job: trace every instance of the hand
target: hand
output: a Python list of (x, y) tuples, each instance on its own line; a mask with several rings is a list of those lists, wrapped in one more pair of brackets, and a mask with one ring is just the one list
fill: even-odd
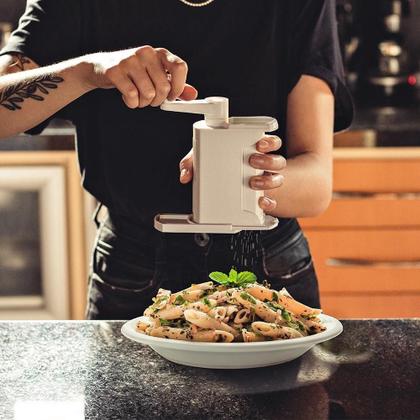
[(178, 98), (189, 100), (197, 98), (197, 90), (186, 82), (188, 67), (185, 61), (163, 48), (154, 48), (148, 45), (137, 48), (113, 52), (97, 53), (84, 57), (91, 65), (92, 70), (88, 76), (87, 84), (92, 88), (101, 88), (105, 89), (116, 88), (121, 92), (123, 100), (129, 108), (143, 108), (149, 105), (156, 107), (161, 105), (166, 99), (171, 100)]
[[(256, 148), (259, 153), (253, 154), (250, 158), (249, 163), (253, 168), (266, 171), (263, 175), (250, 178), (250, 185), (252, 189), (268, 191), (281, 186), (285, 177), (279, 173), (286, 167), (286, 159), (279, 155), (265, 154), (280, 149), (281, 145), (281, 140), (275, 136), (266, 136), (258, 141)], [(192, 150), (180, 161), (180, 181), (183, 185), (189, 183), (193, 177), (193, 152)], [(277, 202), (271, 198), (267, 196), (268, 192), (266, 192), (266, 196), (259, 198), (259, 206), (266, 212), (272, 211), (277, 207)]]
[(258, 141), (256, 148), (259, 153), (253, 154), (248, 161), (253, 168), (265, 171), (263, 175), (251, 177), (249, 184), (255, 190), (261, 190), (265, 191), (265, 195), (259, 199), (259, 206), (267, 213), (272, 212), (277, 206), (277, 202), (269, 196), (269, 191), (280, 187), (283, 183), (284, 177), (281, 173), (286, 167), (286, 160), (283, 156), (275, 154), (266, 154), (270, 152), (279, 150), (282, 143), (279, 137), (275, 136), (266, 136)]

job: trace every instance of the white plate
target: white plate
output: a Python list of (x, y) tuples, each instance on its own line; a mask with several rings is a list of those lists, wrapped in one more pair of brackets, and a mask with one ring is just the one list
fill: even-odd
[(122, 327), (122, 334), (128, 338), (137, 342), (148, 345), (161, 356), (170, 361), (184, 365), (204, 368), (221, 369), (234, 369), (253, 368), (281, 364), (298, 358), (317, 344), (334, 338), (342, 332), (343, 328), (341, 323), (335, 318), (322, 314), (320, 318), (326, 327), (326, 331), (313, 335), (295, 339), (245, 343), (208, 343), (185, 341), (154, 337), (136, 332), (136, 324), (142, 317), (136, 318), (125, 323)]

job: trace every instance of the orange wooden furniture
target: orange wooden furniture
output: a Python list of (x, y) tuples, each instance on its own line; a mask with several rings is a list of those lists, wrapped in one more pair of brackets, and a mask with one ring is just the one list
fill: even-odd
[(322, 304), (325, 312), (341, 318), (358, 317), (420, 317), (420, 148), (388, 148), (384, 149), (366, 148), (344, 148), (335, 150), (334, 179), (334, 197), (331, 205), (325, 214), (317, 218), (300, 220), (311, 247), (320, 282)]

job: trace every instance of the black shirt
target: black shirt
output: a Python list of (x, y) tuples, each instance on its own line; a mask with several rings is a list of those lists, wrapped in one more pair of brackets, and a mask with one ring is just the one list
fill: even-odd
[[(334, 94), (336, 102), (335, 130), (347, 128), (352, 118), (351, 100), (345, 87), (337, 33), (334, 0), (216, 0), (208, 6), (200, 8), (189, 7), (178, 0), (29, 0), (26, 12), (2, 53), (15, 52), (23, 53), (42, 66), (92, 52), (117, 50), (149, 44), (155, 47), (164, 47), (183, 58), (189, 65), (189, 83), (198, 88), (200, 97), (223, 96), (230, 98), (231, 116), (264, 115), (277, 117), (280, 127), (278, 133), (285, 143), (282, 153), (287, 154), (287, 139), (285, 133), (287, 96), (302, 74), (313, 75), (326, 81)], [(77, 126), (77, 146), (84, 187), (115, 213), (141, 223), (151, 224), (154, 215), (160, 212), (191, 213), (191, 187), (179, 184), (179, 161), (191, 148), (192, 125), (200, 116), (165, 112), (157, 108), (127, 109), (117, 90), (94, 90), (59, 112), (59, 116), (69, 119)]]

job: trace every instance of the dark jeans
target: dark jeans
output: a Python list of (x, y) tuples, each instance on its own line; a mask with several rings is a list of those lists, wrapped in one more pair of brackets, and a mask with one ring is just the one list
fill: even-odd
[[(87, 319), (129, 319), (141, 315), (146, 307), (150, 305), (159, 288), (163, 288), (177, 291), (187, 287), (192, 283), (207, 281), (209, 272), (214, 271), (228, 272), (232, 266), (233, 254), (231, 247), (231, 235), (171, 234), (163, 234), (150, 227), (134, 225), (125, 219), (109, 216), (100, 224), (94, 248), (89, 281)], [(277, 290), (285, 287), (294, 298), (308, 305), (316, 307), (320, 307), (318, 284), (307, 242), (296, 220), (291, 220), (273, 231), (261, 233), (262, 255), (247, 269), (256, 273), (260, 282), (265, 279)]]

